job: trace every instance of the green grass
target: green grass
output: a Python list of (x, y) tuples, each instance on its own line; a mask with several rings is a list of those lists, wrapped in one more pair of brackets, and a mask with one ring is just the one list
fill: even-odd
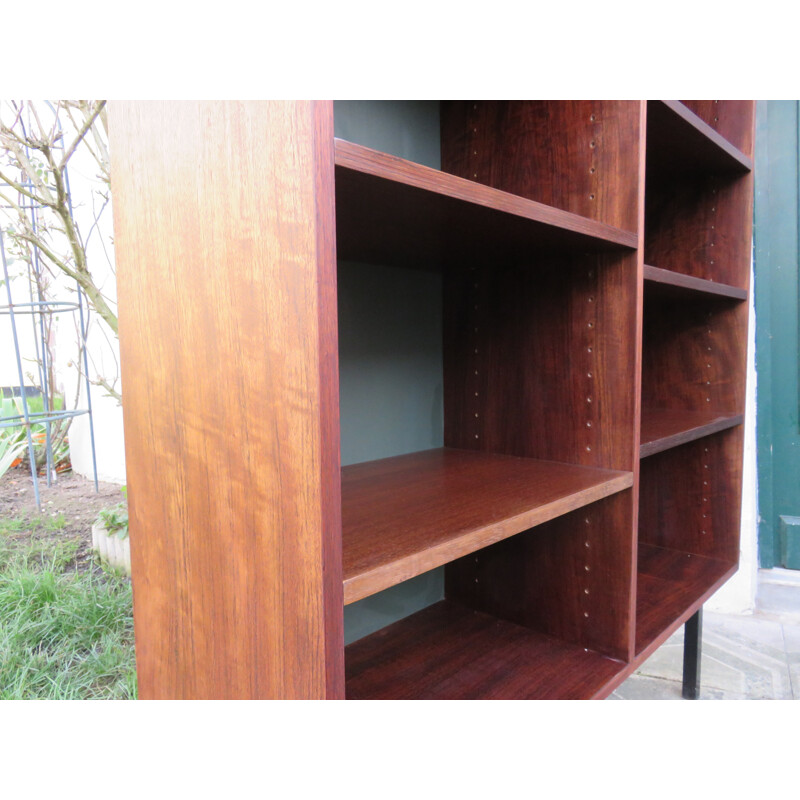
[[(136, 696), (135, 660), (133, 646), (131, 583), (124, 577), (96, 569), (76, 571), (74, 567), (78, 542), (16, 537), (0, 533), (0, 699), (130, 699)], [(7, 519), (3, 524), (6, 531), (11, 527)]]

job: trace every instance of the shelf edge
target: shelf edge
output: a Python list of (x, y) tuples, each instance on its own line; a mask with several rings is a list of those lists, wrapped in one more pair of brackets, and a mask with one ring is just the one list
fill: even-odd
[(746, 300), (748, 296), (747, 290), (734, 286), (683, 274), (675, 271), (644, 264), (644, 278), (645, 282), (665, 285), (697, 292), (739, 300)]
[(680, 101), (674, 100), (662, 100), (661, 103), (739, 165), (748, 171), (752, 172), (754, 167), (753, 160), (732, 144)]
[(504, 520), (484, 526), (439, 544), (421, 553), (415, 553), (343, 580), (344, 604), (347, 605), (403, 582), (423, 573), (570, 512), (629, 488), (633, 486), (633, 474), (626, 472), (615, 477)]
[(640, 459), (650, 456), (655, 454), (736, 426), (742, 424), (744, 420), (744, 414), (735, 414), (728, 416), (721, 416), (711, 422), (697, 426), (646, 442), (640, 443)]
[(639, 237), (636, 233), (617, 228), (595, 220), (497, 189), (338, 138), (334, 140), (336, 166), (398, 183), (445, 197), (504, 213), (622, 247), (632, 249), (637, 249)]

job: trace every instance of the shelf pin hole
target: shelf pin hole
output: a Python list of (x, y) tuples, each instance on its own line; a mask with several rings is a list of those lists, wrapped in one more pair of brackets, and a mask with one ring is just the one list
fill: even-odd
[(589, 452), (591, 451), (591, 446), (586, 446), (586, 451)]
[(591, 428), (592, 426), (591, 420), (586, 422), (586, 427), (587, 427)]
[(589, 595), (590, 592), (588, 588), (583, 590), (585, 595)]
[(584, 612), (584, 617), (586, 618), (590, 617), (589, 616), (588, 612)]
[(590, 194), (589, 197), (590, 200), (594, 200), (595, 199), (595, 195), (594, 194)]

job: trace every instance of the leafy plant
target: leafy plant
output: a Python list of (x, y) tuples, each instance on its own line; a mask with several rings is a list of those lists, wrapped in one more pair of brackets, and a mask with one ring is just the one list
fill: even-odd
[[(60, 431), (51, 432), (52, 463), (57, 472), (62, 472), (70, 468), (69, 447), (66, 437), (60, 435)], [(45, 461), (46, 431), (44, 423), (35, 423), (31, 423), (31, 433), (37, 465), (40, 467)], [(0, 419), (8, 419), (13, 417), (21, 419), (23, 415), (23, 405), (20, 397), (2, 397), (0, 401)], [(15, 458), (11, 460), (10, 467), (18, 457), (29, 467), (28, 454), (26, 448), (27, 439), (22, 425), (16, 425), (0, 430), (0, 437), (5, 430), (22, 445)], [(27, 398), (28, 413), (32, 414), (41, 413), (44, 409), (44, 401), (41, 395)], [(53, 410), (64, 410), (64, 398), (56, 394), (53, 400)], [(54, 427), (58, 428), (60, 423), (55, 421)], [(5, 473), (0, 469), (0, 477)]]
[(0, 429), (0, 479), (9, 470), (14, 463), (25, 451), (27, 444), (25, 436), (20, 434), (22, 432), (14, 429)]
[[(127, 504), (124, 501), (110, 508), (101, 510), (97, 522), (103, 526), (110, 535), (115, 535), (122, 540), (128, 538), (128, 517)], [(122, 494), (127, 495), (127, 487), (122, 487)]]

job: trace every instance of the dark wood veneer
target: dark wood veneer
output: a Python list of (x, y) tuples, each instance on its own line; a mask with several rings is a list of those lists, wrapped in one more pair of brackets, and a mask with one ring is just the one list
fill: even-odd
[(480, 184), (342, 140), (336, 141), (337, 242), (339, 257), (349, 260), (437, 270), (446, 264), (457, 264), (460, 269), (489, 262), (521, 263), (530, 264), (535, 254), (546, 251), (565, 252), (603, 251), (636, 248), (636, 234)]
[[(136, 635), (140, 698), (590, 698), (606, 696), (736, 571), (738, 562), (753, 177), (754, 103), (747, 101), (445, 101), (441, 102), (441, 172), (333, 137), (333, 103), (110, 103)], [(340, 468), (336, 259), (442, 272), (444, 447)], [(444, 600), (343, 647), (343, 606), (444, 564)], [(219, 431), (219, 407), (181, 402), (186, 397), (218, 397), (221, 383), (228, 387), (221, 409), (238, 423)]]
[(684, 409), (642, 409), (640, 456), (643, 458), (665, 450), (735, 426), (743, 423), (743, 414), (722, 414), (711, 411), (688, 411)]
[(728, 561), (640, 543), (638, 562), (636, 633), (636, 652), (640, 659), (652, 653), (653, 645), (662, 641), (684, 621), (694, 613), (737, 569), (736, 561)]
[(347, 604), (383, 589), (626, 488), (632, 486), (632, 474), (484, 453), (443, 448), (344, 467), (342, 481), (344, 599)]
[(737, 287), (698, 278), (676, 272), (647, 265), (644, 266), (645, 293), (650, 296), (672, 297), (676, 300), (690, 296), (685, 292), (701, 293), (741, 300), (747, 300), (747, 290)]
[(752, 158), (755, 126), (754, 122), (755, 108), (753, 101), (743, 100), (685, 100), (680, 102), (726, 142), (730, 143), (740, 151), (745, 157)]
[(753, 167), (752, 159), (685, 104), (679, 101), (648, 101), (648, 155), (654, 168), (672, 172), (713, 170), (739, 172), (750, 171)]
[(602, 696), (605, 688), (625, 667), (625, 663), (603, 657), (594, 652), (541, 635), (531, 630), (461, 606), (452, 602), (442, 601), (350, 645), (346, 649), (347, 699), (580, 699)]

